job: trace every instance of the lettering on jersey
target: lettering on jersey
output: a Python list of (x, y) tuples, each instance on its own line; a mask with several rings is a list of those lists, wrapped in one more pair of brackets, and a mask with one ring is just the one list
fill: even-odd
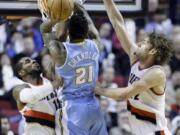
[(132, 84), (136, 81), (140, 80), (141, 79), (134, 74), (132, 73), (130, 74), (129, 83)]
[(57, 92), (53, 91), (55, 92), (53, 92), (49, 95), (42, 99), (43, 100), (48, 100), (48, 101), (54, 98), (57, 98)]
[(98, 55), (97, 53), (93, 52), (83, 52), (79, 54), (74, 57), (70, 60), (71, 61), (67, 63), (71, 68), (75, 68), (78, 63), (84, 60), (90, 59), (91, 60), (96, 60), (96, 59)]
[[(134, 74), (132, 73), (130, 74), (129, 83), (132, 84), (136, 81), (140, 80), (141, 79)], [(139, 100), (138, 96), (139, 98), (139, 94), (135, 95), (137, 96), (131, 97), (135, 100)]]

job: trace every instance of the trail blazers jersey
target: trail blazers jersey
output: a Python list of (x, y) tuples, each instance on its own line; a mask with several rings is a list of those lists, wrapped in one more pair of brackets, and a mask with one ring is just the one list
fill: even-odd
[[(170, 134), (167, 128), (167, 122), (165, 116), (165, 93), (164, 93), (161, 95), (157, 94), (153, 89), (149, 89), (135, 96), (128, 100), (127, 105), (127, 106), (129, 113), (129, 119), (133, 133), (134, 133), (137, 135), (170, 135)], [(161, 68), (161, 67), (156, 65), (146, 69), (140, 70), (139, 67), (139, 61), (132, 66), (128, 84), (129, 85), (133, 84), (136, 81), (141, 79), (145, 73), (153, 68)]]

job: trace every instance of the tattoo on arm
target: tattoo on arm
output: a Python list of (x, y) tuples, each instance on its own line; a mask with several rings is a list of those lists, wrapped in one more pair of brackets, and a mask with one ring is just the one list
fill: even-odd
[(55, 75), (55, 64), (53, 60), (49, 61), (47, 65), (44, 69), (44, 71), (45, 77), (52, 81), (53, 79), (54, 81)]
[(47, 47), (48, 47), (50, 54), (55, 63), (56, 66), (61, 66), (65, 63), (66, 57), (67, 53), (66, 55), (66, 50), (62, 42), (59, 42), (55, 40), (51, 41)]

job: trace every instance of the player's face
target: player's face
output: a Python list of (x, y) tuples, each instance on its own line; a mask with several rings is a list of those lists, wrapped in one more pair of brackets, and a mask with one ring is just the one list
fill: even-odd
[(30, 73), (36, 72), (41, 70), (40, 65), (34, 60), (28, 57), (23, 58), (20, 62), (22, 63), (22, 70), (24, 70), (27, 74)]
[(134, 55), (136, 55), (138, 59), (141, 59), (139, 60), (143, 59), (142, 60), (145, 59), (148, 57), (149, 52), (151, 49), (151, 45), (149, 41), (149, 38), (145, 38), (144, 40), (138, 43), (137, 44), (138, 47), (136, 49), (134, 53)]

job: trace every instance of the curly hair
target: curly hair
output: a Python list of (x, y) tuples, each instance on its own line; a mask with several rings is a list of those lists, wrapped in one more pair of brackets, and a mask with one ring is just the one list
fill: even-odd
[(70, 38), (74, 40), (81, 39), (85, 39), (87, 37), (88, 31), (88, 22), (86, 18), (83, 14), (83, 13), (79, 11), (80, 12), (75, 12), (71, 17), (69, 21), (69, 26), (68, 24), (69, 28), (68, 26)]
[(160, 34), (151, 33), (149, 36), (149, 40), (152, 46), (153, 49), (154, 47), (157, 51), (155, 58), (155, 64), (160, 65), (166, 64), (170, 61), (172, 54), (173, 51), (172, 46), (172, 42), (165, 37), (164, 35)]
[(22, 78), (19, 74), (19, 72), (22, 68), (23, 65), (22, 64), (20, 61), (20, 60), (15, 64), (14, 69), (15, 76), (19, 78), (19, 79), (23, 79)]

